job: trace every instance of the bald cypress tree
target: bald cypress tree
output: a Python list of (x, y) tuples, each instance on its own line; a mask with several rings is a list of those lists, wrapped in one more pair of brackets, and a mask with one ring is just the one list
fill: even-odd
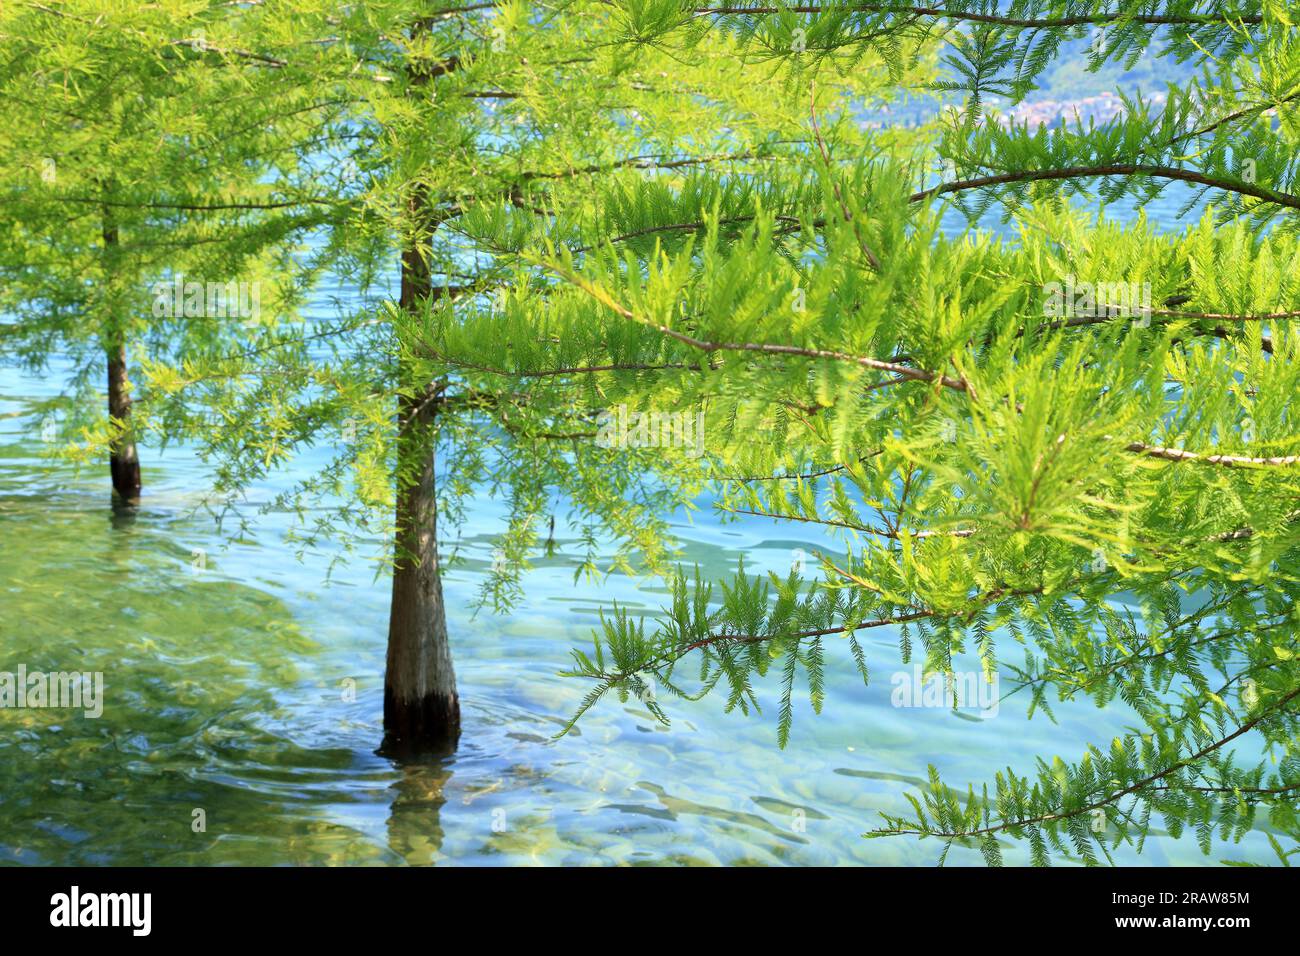
[[(732, 38), (702, 38), (695, 66), (652, 50), (635, 59), (608, 41), (616, 25), (602, 3), (452, 5), (394, 0), (345, 9), (297, 1), (293, 42), (242, 47), (292, 64), (295, 48), (319, 51), (314, 89), (322, 99), (347, 103), (346, 121), (324, 125), (296, 144), (306, 194), (328, 198), (331, 213), (309, 260), (361, 291), (330, 320), (278, 325), (230, 350), (209, 350), (181, 367), (151, 367), (151, 386), (176, 418), (206, 408), (210, 425), (191, 431), (217, 469), (218, 487), (239, 511), (238, 494), (315, 443), (334, 446), (328, 464), (266, 505), (312, 515), (295, 534), (304, 550), (326, 536), (353, 548), (359, 533), (391, 540), (392, 588), (384, 698), (385, 752), (444, 751), (457, 743), (460, 717), (441, 581), (448, 562), (438, 543), (463, 521), (468, 500), (487, 492), (503, 498), (507, 513), (479, 601), (499, 611), (512, 607), (521, 592), (521, 574), (534, 558), (555, 552), (557, 531), (569, 523), (581, 540), (577, 576), (667, 570), (672, 547), (666, 516), (691, 500), (700, 469), (686, 454), (667, 462), (652, 449), (625, 449), (595, 440), (621, 381), (651, 382), (665, 362), (659, 337), (569, 313), (568, 291), (533, 256), (541, 237), (636, 235), (646, 222), (643, 197), (653, 194), (696, 216), (712, 216), (722, 197), (702, 187), (701, 169), (725, 166), (744, 178), (786, 154), (811, 150), (802, 97), (779, 76), (750, 82)], [(889, 95), (883, 76), (847, 76), (833, 86), (867, 101)], [(621, 210), (597, 201), (597, 193), (626, 197)], [(607, 539), (616, 542), (611, 563), (599, 557)], [(672, 196), (680, 186), (693, 196), (686, 207)], [(555, 309), (534, 320), (555, 294)]]
[[(245, 10), (228, 4), (197, 12), (191, 4), (166, 3), (139, 10), (93, 0), (55, 4), (7, 4), (0, 17), (5, 43), (0, 69), (0, 97), (7, 107), (0, 132), (3, 196), (0, 200), (0, 307), (9, 318), (0, 331), (4, 357), (43, 370), (56, 355), (68, 368), (66, 451), (79, 460), (108, 457), (114, 494), (127, 502), (140, 497), (142, 479), (137, 444), (151, 432), (156, 440), (179, 437), (186, 431), (182, 419), (142, 419), (138, 407), (140, 374), (132, 381), (130, 366), (158, 361), (174, 366), (193, 354), (231, 347), (251, 326), (270, 325), (295, 306), (297, 285), (278, 281), (299, 236), (319, 224), (329, 204), (301, 195), (297, 153), (284, 144), (301, 141), (340, 104), (321, 102), (308, 81), (314, 70), (245, 47), (284, 37), (290, 28), (279, 6)], [(97, 415), (91, 402), (105, 393), (107, 400)]]

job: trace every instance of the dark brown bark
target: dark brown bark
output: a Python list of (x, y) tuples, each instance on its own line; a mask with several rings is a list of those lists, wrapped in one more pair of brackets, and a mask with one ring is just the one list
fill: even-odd
[(454, 751), (460, 733), (460, 710), (450, 649), (439, 566), (434, 458), (435, 391), (431, 390), (399, 398), (399, 484), (396, 511), (397, 535), (391, 600), (384, 702), (385, 737), (382, 752), (393, 754), (432, 753)]
[(135, 442), (131, 436), (131, 415), (132, 405), (125, 358), (125, 347), (120, 343), (111, 347), (107, 354), (108, 374), (108, 414), (117, 422), (121, 424), (122, 430), (110, 447), (110, 471), (114, 492), (127, 501), (137, 500), (140, 496), (142, 484), (140, 465)]
[[(120, 428), (110, 446), (110, 470), (113, 491), (125, 501), (136, 501), (140, 496), (142, 484), (140, 465), (132, 430), (132, 402), (126, 362), (126, 349), (119, 315), (105, 316), (103, 338), (107, 363), (108, 414)], [(119, 235), (112, 208), (104, 206), (102, 233), (106, 276), (110, 281), (119, 242)]]

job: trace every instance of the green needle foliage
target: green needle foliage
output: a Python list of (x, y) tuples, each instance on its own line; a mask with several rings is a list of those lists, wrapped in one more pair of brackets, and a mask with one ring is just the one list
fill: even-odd
[[(901, 659), (953, 680), (971, 659), (987, 679), (1007, 677), (1032, 714), (1083, 699), (1132, 711), (1132, 729), (1071, 759), (1044, 755), (1033, 768), (1008, 768), (962, 794), (937, 772), (909, 815), (889, 815), (870, 836), (911, 835), (978, 850), (994, 865), (1011, 838), (1039, 865), (1056, 853), (1091, 864), (1142, 842), (1157, 823), (1175, 835), (1193, 829), (1205, 853), (1265, 825), (1283, 863), (1300, 849), (1297, 655), (1300, 534), (1300, 436), (1290, 404), (1300, 382), (1296, 168), (1300, 52), (1282, 3), (960, 2), (927, 9), (898, 4), (736, 5), (711, 12), (655, 0), (621, 5), (627, 42), (687, 57), (716, 34), (735, 36), (750, 58), (786, 65), (806, 87), (868, 55), (902, 68), (921, 42), (947, 41), (939, 92), (962, 94), (930, 155), (872, 142), (851, 153), (836, 143), (765, 167), (754, 177), (711, 168), (667, 191), (602, 192), (606, 209), (639, 224), (634, 237), (547, 235), (531, 254), (571, 291), (546, 302), (584, 328), (623, 325), (659, 342), (659, 365), (641, 404), (706, 411), (704, 454), (698, 463), (722, 514), (820, 526), (834, 544), (815, 556), (815, 568), (708, 583), (678, 573), (670, 603), (654, 627), (618, 608), (606, 615), (592, 651), (575, 650), (572, 674), (593, 683), (582, 712), (608, 694), (641, 696), (666, 721), (662, 694), (693, 699), (718, 689), (731, 709), (758, 710), (760, 679), (776, 682), (778, 742), (788, 741), (797, 691), (822, 707), (824, 659), (837, 643), (870, 676), (859, 634), (887, 626), (899, 634)], [(1046, 66), (1081, 41), (1093, 67), (1141, 54), (1195, 62), (1201, 77), (1156, 110), (1134, 97), (1118, 119), (1039, 130), (995, 122), (983, 106), (989, 95), (1023, 98)], [(1207, 207), (1199, 224), (1176, 234), (1081, 213), (1071, 200), (1147, 202), (1177, 181), (1197, 187)], [(954, 200), (974, 219), (996, 202), (1014, 226), (1011, 238), (941, 232), (938, 215)], [(846, 112), (822, 108), (822, 131), (849, 125)]]
[[(704, 215), (720, 198), (700, 170), (726, 167), (728, 202), (751, 210), (761, 193), (744, 185), (764, 169), (812, 148), (805, 97), (778, 76), (748, 75), (735, 40), (720, 36), (700, 48), (698, 63), (651, 51), (635, 57), (609, 40), (611, 12), (602, 4), (448, 6), (389, 2), (331, 15), (315, 24), (336, 62), (318, 70), (317, 95), (350, 102), (349, 122), (322, 130), (302, 149), (329, 153), (303, 190), (346, 207), (322, 231), (311, 261), (361, 285), (367, 297), (333, 318), (252, 330), (240, 349), (189, 354), (185, 366), (150, 366), (153, 389), (209, 413), (191, 432), (217, 463), (219, 490), (233, 496), (317, 442), (335, 449), (327, 466), (270, 505), (301, 510), (303, 548), (325, 535), (386, 528), (393, 503), (399, 429), (392, 413), (395, 395), (429, 392), (437, 420), (439, 509), (453, 527), (461, 522), (467, 499), (487, 489), (508, 503), (497, 562), (484, 585), (484, 602), (505, 609), (519, 596), (519, 571), (553, 546), (553, 514), (566, 507), (585, 548), (578, 574), (662, 568), (669, 552), (666, 513), (690, 501), (698, 470), (686, 456), (666, 467), (658, 454), (596, 445), (597, 416), (654, 377), (663, 349), (660, 335), (607, 320), (589, 324), (589, 310), (533, 256), (540, 238), (566, 236), (574, 243), (634, 235), (667, 217)], [(415, 248), (431, 288), (415, 305), (399, 302), (387, 282), (404, 250)], [(826, 93), (878, 104), (893, 92), (886, 77), (841, 78)], [(597, 559), (602, 534), (618, 542), (610, 562)], [(307, 46), (312, 23), (299, 20), (299, 44)], [(412, 38), (413, 7), (429, 14)], [(336, 166), (356, 171), (340, 184)], [(846, 129), (863, 149), (865, 133)]]

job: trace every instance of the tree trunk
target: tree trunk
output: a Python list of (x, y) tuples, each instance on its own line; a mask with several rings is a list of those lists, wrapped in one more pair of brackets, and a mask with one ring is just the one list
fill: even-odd
[(454, 751), (460, 732), (460, 710), (449, 643), (437, 545), (437, 509), (434, 469), (434, 392), (400, 397), (399, 463), (414, 469), (408, 484), (399, 483), (396, 512), (397, 534), (390, 613), (384, 706), (385, 741), (382, 750), (389, 753), (440, 752)]
[(124, 344), (118, 343), (110, 346), (107, 353), (108, 375), (108, 414), (122, 425), (122, 431), (110, 446), (110, 467), (113, 489), (125, 501), (134, 501), (140, 497), (142, 483), (140, 466), (135, 442), (131, 434), (131, 414), (132, 404), (127, 373)]
[[(448, 638), (437, 545), (437, 506), (435, 485), (436, 417), (440, 388), (437, 384), (417, 385), (410, 381), (399, 398), (397, 468), (396, 534), (384, 700), (385, 738), (382, 753), (446, 753), (455, 749), (460, 729), (460, 711)], [(421, 249), (433, 226), (429, 224), (427, 191), (417, 185), (408, 199), (408, 212), (414, 227), (402, 254), (400, 304), (407, 312), (420, 309), (431, 293), (429, 264)]]
[[(108, 413), (121, 427), (110, 446), (110, 468), (113, 491), (125, 501), (135, 501), (140, 497), (142, 482), (138, 455), (131, 427), (132, 405), (126, 362), (126, 349), (119, 315), (111, 314), (105, 318), (103, 340), (107, 363)], [(106, 278), (112, 283), (119, 240), (118, 228), (110, 206), (104, 205), (102, 232)], [(107, 296), (109, 313), (118, 308), (115, 296)]]

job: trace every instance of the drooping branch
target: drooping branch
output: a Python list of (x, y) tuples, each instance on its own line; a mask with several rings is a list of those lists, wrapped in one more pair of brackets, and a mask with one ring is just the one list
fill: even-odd
[(1132, 442), (1126, 446), (1126, 451), (1174, 462), (1191, 462), (1229, 467), (1258, 466), (1284, 467), (1300, 464), (1300, 455), (1258, 457), (1219, 454), (1209, 455), (1195, 453), (1173, 448), (1154, 446), (1139, 442)]
[[(909, 203), (919, 203), (939, 196), (995, 186), (1034, 182), (1124, 176), (1143, 176), (1191, 183), (1247, 196), (1287, 208), (1300, 210), (1300, 196), (1273, 190), (1243, 181), (1217, 178), (1192, 170), (1166, 166), (1135, 164), (1107, 164), (1103, 165), (1062, 167), (1056, 169), (1015, 171), (940, 184), (912, 193), (908, 198)], [(704, 219), (646, 227), (608, 240), (612, 244), (652, 235), (670, 232), (694, 231), (706, 228), (710, 223)], [(716, 225), (738, 225), (752, 222), (756, 216), (746, 213), (716, 220)], [(795, 216), (779, 215), (772, 218), (793, 230), (804, 227), (804, 221)], [(827, 224), (825, 218), (817, 217), (806, 223), (814, 229), (824, 229)], [(578, 252), (590, 251), (591, 246), (572, 250)]]
[(756, 6), (734, 5), (696, 8), (691, 12), (701, 17), (738, 16), (770, 16), (785, 13), (810, 14), (857, 12), (875, 14), (895, 14), (908, 18), (926, 18), (956, 22), (981, 23), (1026, 29), (1066, 29), (1083, 26), (1102, 26), (1114, 23), (1136, 23), (1149, 26), (1258, 25), (1263, 22), (1260, 14), (1235, 14), (1228, 12), (1209, 14), (1148, 14), (1121, 12), (1105, 12), (1054, 17), (1019, 17), (934, 6), (894, 4), (852, 3), (848, 4), (801, 4), (786, 6)]
[(1196, 171), (1169, 166), (1134, 164), (1108, 164), (1104, 165), (1063, 167), (1041, 170), (1020, 170), (942, 184), (915, 193), (908, 198), (913, 202), (919, 202), (942, 195), (992, 186), (1044, 181), (1121, 176), (1141, 176), (1187, 182), (1247, 196), (1293, 209), (1300, 209), (1300, 196), (1268, 189), (1262, 186), (1238, 180), (1219, 179)]
[(1131, 794), (1136, 794), (1196, 763), (1253, 729), (1266, 719), (1286, 711), (1286, 705), (1300, 696), (1300, 686), (1284, 696), (1276, 703), (1242, 724), (1231, 733), (1216, 740), (1190, 755), (1124, 788), (1072, 810), (1064, 809), (1031, 817), (998, 823), (990, 826), (961, 832), (946, 832), (901, 828), (883, 828), (871, 832), (877, 836), (911, 835), (935, 837), (941, 839), (959, 839), (994, 834), (1008, 830), (1025, 828), (1080, 816), (1105, 807)]
[(908, 366), (864, 356), (856, 356), (838, 351), (768, 343), (743, 343), (723, 342), (700, 339), (637, 315), (602, 290), (598, 289), (572, 273), (552, 267), (552, 271), (628, 320), (650, 327), (669, 337), (710, 354), (721, 351), (742, 352), (778, 356), (789, 356), (847, 362), (866, 368), (893, 373), (901, 380), (937, 383), (946, 388), (967, 393), (974, 400), (974, 390), (966, 380), (953, 378), (942, 373)]

